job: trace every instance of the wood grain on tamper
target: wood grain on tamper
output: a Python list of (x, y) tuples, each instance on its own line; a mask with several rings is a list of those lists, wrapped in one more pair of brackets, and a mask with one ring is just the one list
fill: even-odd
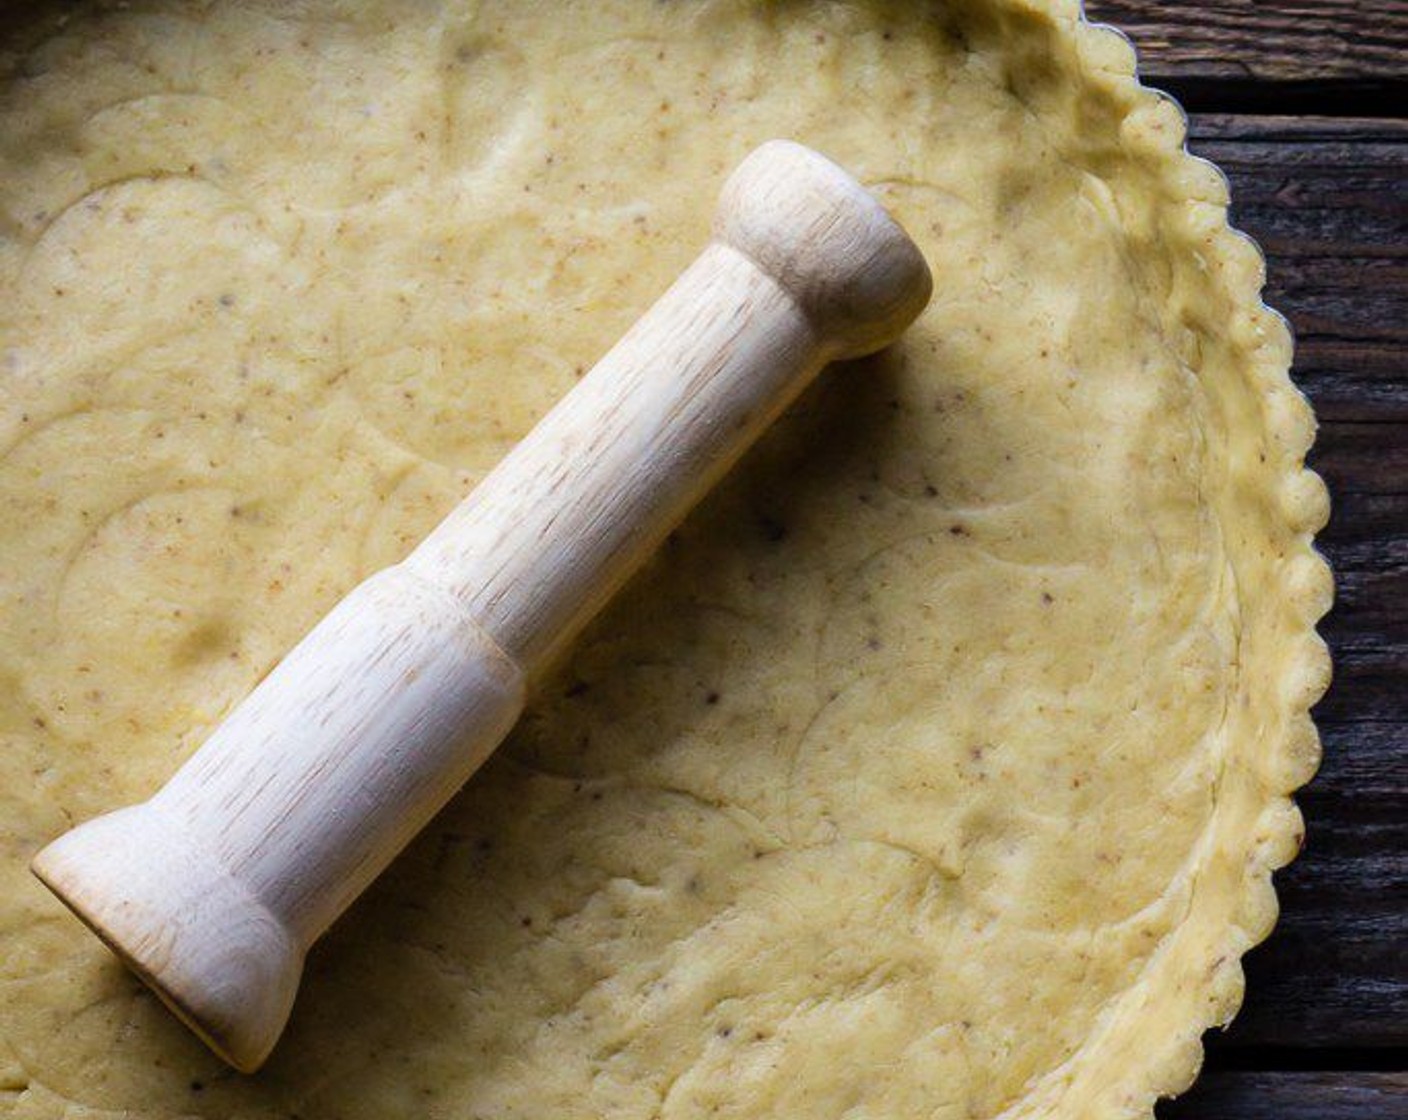
[(710, 245), (642, 319), (409, 558), (361, 583), (309, 634), (151, 800), (82, 825), (39, 852), (33, 868), (216, 1051), (243, 1071), (261, 1065), (288, 1019), (306, 950), (495, 748), (521, 712), (527, 682), (584, 624), (713, 483), (828, 361), (878, 350), (901, 332), (929, 301), (930, 277), (920, 252), (873, 198), (836, 166), (796, 144), (775, 141), (755, 151), (725, 184)]

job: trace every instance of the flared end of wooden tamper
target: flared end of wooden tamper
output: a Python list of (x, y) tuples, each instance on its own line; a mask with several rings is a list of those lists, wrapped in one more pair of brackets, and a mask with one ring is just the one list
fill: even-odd
[(273, 915), (210, 855), (197, 849), (181, 831), (147, 803), (95, 818), (58, 838), (33, 857), (32, 872), (113, 950), (123, 962), (153, 990), (169, 1008), (227, 1062), (242, 1072), (252, 1072), (265, 1061), (287, 1022), (302, 971), (303, 952)]

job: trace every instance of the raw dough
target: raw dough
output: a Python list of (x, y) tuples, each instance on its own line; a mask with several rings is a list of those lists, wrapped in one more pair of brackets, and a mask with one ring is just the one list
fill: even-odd
[[(1239, 956), (1274, 920), (1269, 870), (1293, 856), (1301, 824), (1286, 795), (1313, 772), (1319, 746), (1305, 709), (1324, 687), (1328, 662), (1311, 626), (1328, 604), (1329, 574), (1308, 543), (1327, 509), (1322, 486), (1301, 468), (1314, 421), (1287, 378), (1288, 332), (1259, 302), (1260, 257), (1225, 225), (1225, 184), (1183, 152), (1179, 110), (1135, 86), (1127, 44), (1079, 23), (1074, 2), (677, 4), (139, 3), (15, 17), (0, 85), (0, 839), (0, 1112), (17, 1117), (933, 1117), (1141, 1117), (1196, 1071), (1200, 1030), (1233, 1014), (1242, 984)], [(933, 307), (893, 353), (830, 373), (678, 534), (551, 679), (515, 737), (314, 953), (289, 1033), (258, 1078), (224, 1071), (24, 870), (30, 854), (73, 822), (150, 793), (296, 638), (362, 575), (401, 556), (650, 302), (701, 246), (718, 183), (755, 143), (781, 134), (819, 147), (869, 182), (924, 246), (937, 276)]]

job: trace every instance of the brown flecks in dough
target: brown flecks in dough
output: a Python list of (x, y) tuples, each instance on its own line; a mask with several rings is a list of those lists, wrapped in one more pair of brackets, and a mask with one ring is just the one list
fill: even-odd
[[(54, 72), (17, 102), (37, 154), (0, 183), (10, 213), (60, 215), (32, 248), (25, 283), (0, 290), (24, 340), (21, 441), (0, 460), (3, 569), (22, 585), (0, 604), (13, 781), (0, 783), (0, 820), (29, 840), (157, 787), (172, 763), (368, 568), (397, 560), (609, 346), (697, 249), (717, 182), (748, 146), (770, 133), (799, 135), (862, 171), (939, 262), (937, 299), (891, 357), (828, 375), (723, 486), (543, 688), (522, 728), (314, 955), (292, 1033), (264, 1078), (213, 1080), (149, 997), (103, 999), (121, 977), (44, 940), (61, 926), (30, 921), (22, 866), (0, 885), (0, 919), (24, 959), (65, 960), (64, 981), (5, 984), (0, 1014), (46, 1082), (63, 1085), (84, 1110), (241, 1116), (395, 1114), (421, 1083), (435, 1086), (450, 1113), (818, 1115), (835, 1100), (873, 1117), (1099, 1112), (1170, 1036), (1202, 1024), (1169, 981), (1171, 961), (1196, 976), (1227, 927), (1237, 885), (1199, 875), (1198, 854), (1255, 835), (1253, 794), (1207, 793), (1266, 715), (1227, 666), (1267, 664), (1269, 611), (1233, 618), (1230, 586), (1270, 587), (1254, 557), (1297, 550), (1219, 457), (1265, 453), (1226, 418), (1262, 415), (1235, 346), (1167, 348), (1227, 318), (1215, 275), (1179, 265), (1190, 242), (1173, 152), (1140, 158), (1129, 93), (1106, 62), (1065, 70), (1073, 23), (991, 0), (936, 15), (928, 6), (868, 3), (768, 10), (709, 3), (690, 13), (622, 3), (574, 23), (544, 5), (465, 9), (375, 3), (269, 18), (242, 4), (186, 9), (154, 1), (63, 32)], [(1008, 103), (994, 75), (1050, 58), (1042, 102)], [(170, 663), (199, 619), (229, 629), (189, 664)], [(133, 176), (92, 209), (70, 192), (115, 170)], [(712, 1035), (719, 1025), (758, 1039), (753, 1067)], [(863, 90), (869, 112), (836, 113), (836, 90)], [(140, 515), (156, 492), (180, 494), (168, 517)], [(787, 533), (769, 541), (756, 504), (762, 496)], [(636, 129), (619, 104), (645, 105), (657, 127)], [(189, 314), (236, 292), (233, 314)], [(1141, 1056), (1111, 1066), (1110, 1038)], [(205, 486), (208, 517), (185, 500)], [(92, 781), (99, 749), (113, 777)]]
[(787, 526), (779, 519), (770, 515), (761, 515), (759, 519), (759, 525), (763, 539), (770, 543), (779, 543), (785, 540), (788, 534)]

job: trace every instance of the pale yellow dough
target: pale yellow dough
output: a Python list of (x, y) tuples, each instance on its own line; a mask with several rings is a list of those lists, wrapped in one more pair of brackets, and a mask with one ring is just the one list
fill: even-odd
[[(1287, 379), (1288, 331), (1259, 301), (1259, 255), (1225, 227), (1225, 184), (1183, 153), (1180, 112), (1134, 85), (1128, 45), (1082, 24), (1066, 0), (920, 4), (138, 3), (120, 9), (22, 15), (7, 41), (0, 108), (0, 1114), (18, 1117), (875, 1118), (1141, 1117), (1195, 1073), (1200, 1030), (1233, 1014), (1241, 992), (1240, 955), (1274, 920), (1269, 871), (1295, 853), (1300, 821), (1286, 795), (1312, 773), (1319, 748), (1306, 708), (1324, 687), (1328, 662), (1311, 626), (1328, 604), (1329, 575), (1309, 545), (1326, 509), (1322, 486), (1302, 468), (1313, 418)], [(756, 143), (780, 135), (818, 146), (869, 183), (923, 245), (937, 275), (933, 306), (892, 354), (827, 374), (592, 629), (505, 747), (314, 953), (289, 1033), (257, 1078), (229, 1074), (26, 873), (31, 853), (74, 822), (149, 794), (304, 630), (361, 576), (400, 557), (610, 344), (699, 249), (721, 178)]]

